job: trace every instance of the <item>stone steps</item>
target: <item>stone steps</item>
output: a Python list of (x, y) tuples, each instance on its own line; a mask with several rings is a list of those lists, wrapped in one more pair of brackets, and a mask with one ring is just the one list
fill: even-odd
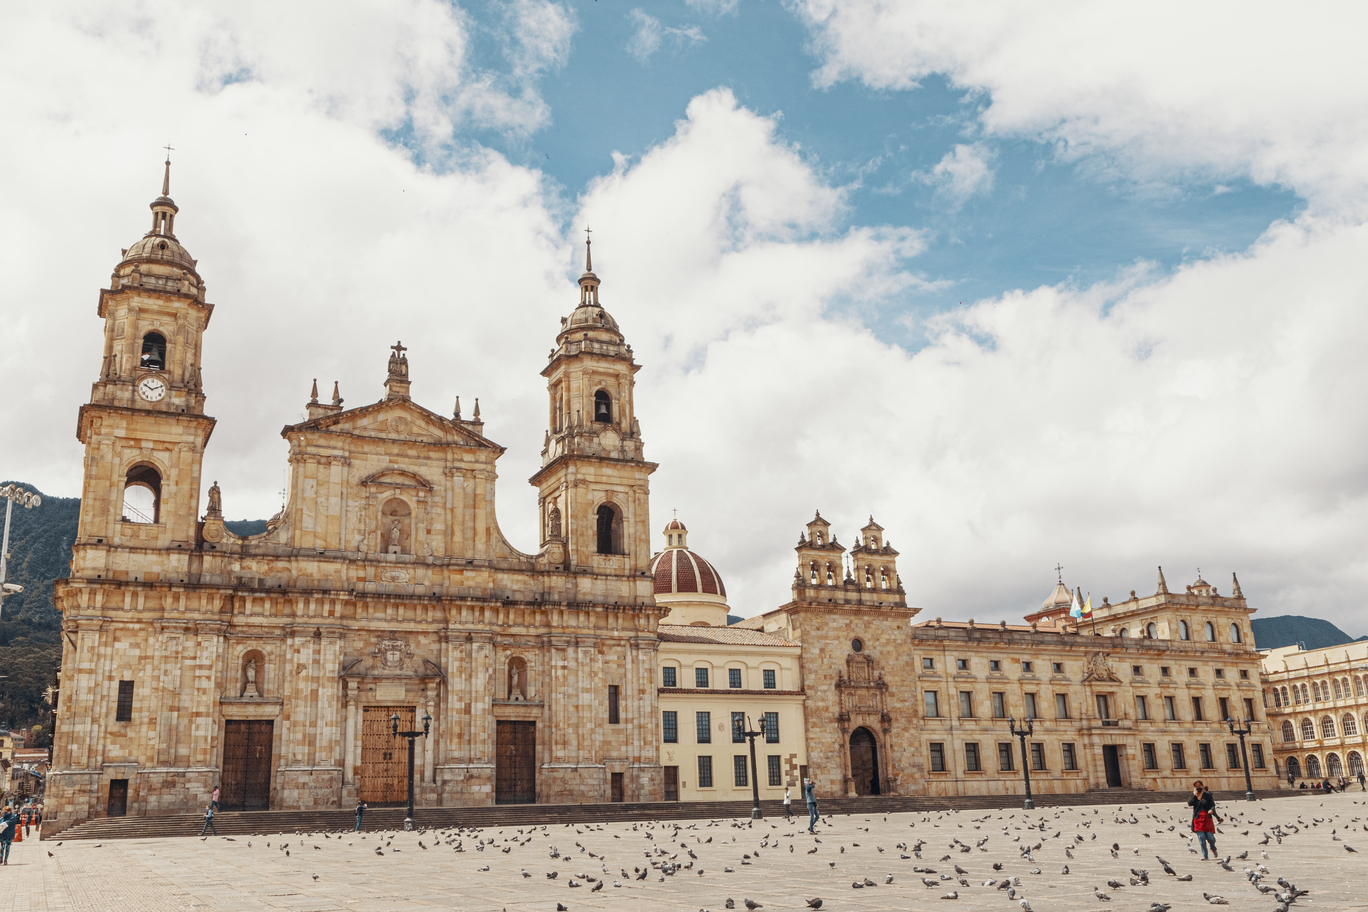
[[(415, 821), (422, 828), (537, 826), (622, 821), (748, 818), (752, 803), (745, 801), (555, 805), (540, 804), (467, 807), (416, 808)], [(219, 835), (235, 835), (340, 832), (353, 830), (355, 820), (351, 810), (221, 812), (214, 818)], [(823, 815), (868, 814), (994, 809), (1020, 806), (1020, 796), (994, 794), (943, 798), (926, 796), (823, 799), (818, 806)], [(204, 822), (201, 814), (138, 817), (104, 817), (79, 824), (52, 837), (56, 839), (86, 839), (149, 838), (198, 835)], [(1079, 793), (1036, 795), (1036, 808), (1087, 805), (1134, 805), (1186, 801), (1187, 793), (1154, 792), (1141, 789), (1099, 789)], [(371, 808), (364, 815), (366, 831), (402, 829), (404, 808)], [(761, 801), (762, 812), (771, 822), (784, 816), (780, 801)], [(1243, 791), (1217, 794), (1219, 802), (1243, 801)], [(796, 799), (793, 808), (795, 817), (806, 820), (806, 808)], [(1292, 794), (1285, 791), (1258, 793), (1261, 798)]]

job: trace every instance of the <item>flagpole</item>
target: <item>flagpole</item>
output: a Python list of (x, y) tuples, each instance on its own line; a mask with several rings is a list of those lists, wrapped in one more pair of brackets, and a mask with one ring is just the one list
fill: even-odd
[[(1096, 634), (1095, 610), (1089, 610), (1089, 616), (1092, 622), (1092, 632), (1095, 637)], [(1090, 606), (1090, 592), (1087, 600)]]

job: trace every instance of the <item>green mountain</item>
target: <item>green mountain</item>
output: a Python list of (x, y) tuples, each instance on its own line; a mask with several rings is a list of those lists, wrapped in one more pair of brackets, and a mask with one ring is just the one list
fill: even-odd
[(1331, 622), (1317, 618), (1287, 615), (1267, 618), (1254, 618), (1251, 623), (1256, 645), (1260, 649), (1278, 648), (1302, 643), (1306, 649), (1315, 649), (1345, 644), (1355, 640)]

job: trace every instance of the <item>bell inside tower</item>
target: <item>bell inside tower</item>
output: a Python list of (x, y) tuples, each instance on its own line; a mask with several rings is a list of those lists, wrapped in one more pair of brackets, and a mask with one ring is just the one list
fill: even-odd
[(594, 393), (594, 421), (604, 423), (611, 423), (612, 419), (611, 396), (604, 390), (600, 389)]
[(144, 335), (140, 358), (140, 366), (145, 369), (152, 370), (163, 370), (165, 366), (166, 340), (160, 333), (150, 332)]

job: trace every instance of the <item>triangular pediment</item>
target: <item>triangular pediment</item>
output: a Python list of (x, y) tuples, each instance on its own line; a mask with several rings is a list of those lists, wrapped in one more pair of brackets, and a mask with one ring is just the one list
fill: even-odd
[(437, 414), (408, 399), (394, 398), (320, 417), (282, 429), (282, 436), (288, 437), (293, 433), (318, 432), (390, 440), (503, 450), (499, 445), (483, 437), (467, 424)]

